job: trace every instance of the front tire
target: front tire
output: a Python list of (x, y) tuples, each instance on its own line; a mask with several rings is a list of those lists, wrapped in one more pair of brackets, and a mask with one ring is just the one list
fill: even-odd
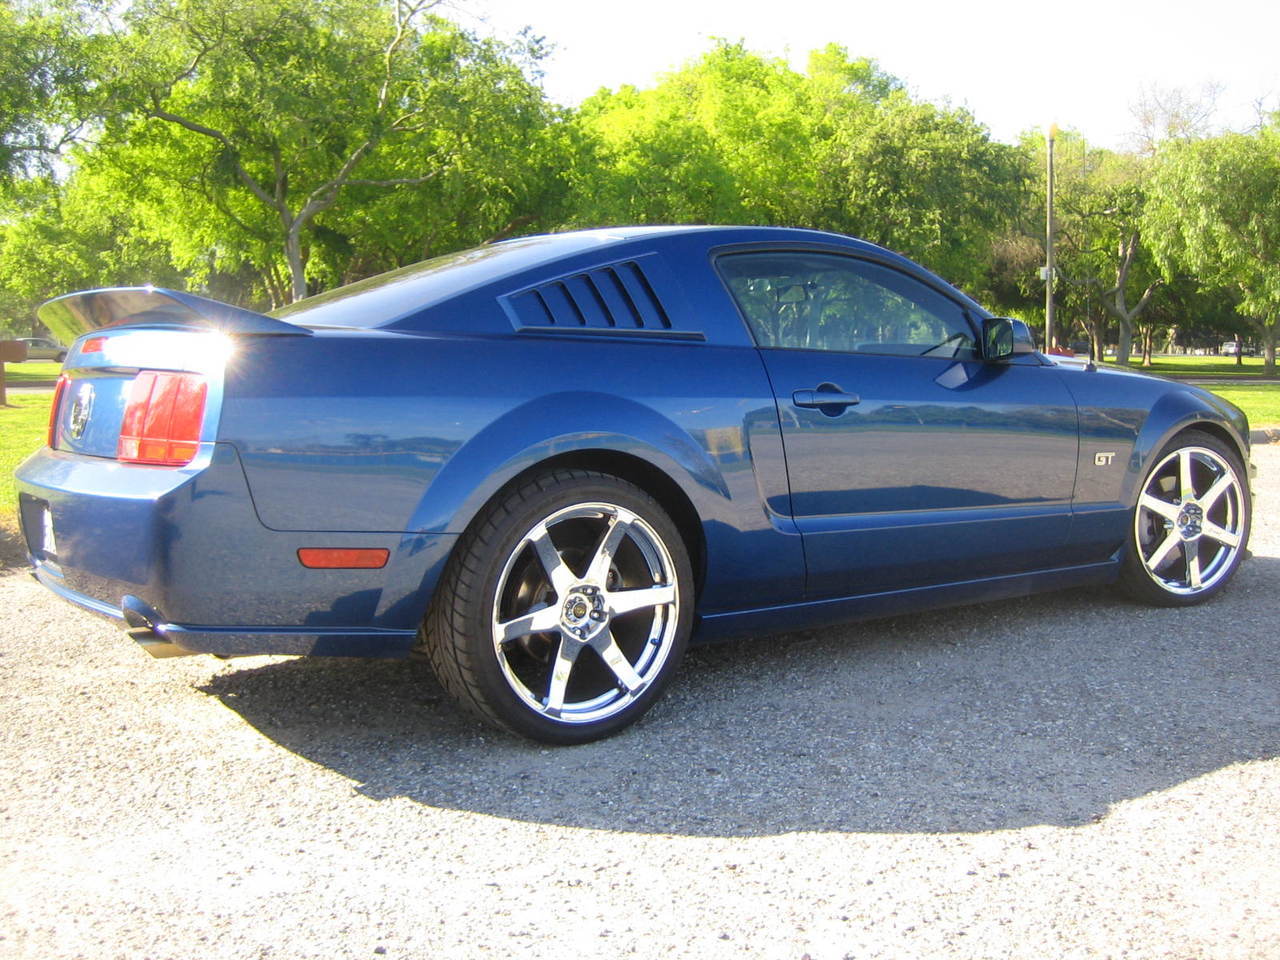
[(689, 556), (678, 530), (659, 504), (634, 484), (603, 473), (561, 469), (535, 475), (506, 490), (487, 506), (455, 548), (424, 624), (421, 645), (443, 686), (454, 698), (486, 721), (539, 741), (564, 744), (582, 743), (612, 735), (637, 720), (657, 699), (683, 656), (692, 620), (693, 590)]
[(1133, 514), (1120, 582), (1134, 598), (1160, 606), (1186, 606), (1201, 603), (1224, 588), (1244, 557), (1250, 529), (1251, 503), (1244, 468), (1237, 454), (1217, 437), (1200, 431), (1187, 431), (1172, 439), (1152, 461), (1152, 467), (1145, 476)]

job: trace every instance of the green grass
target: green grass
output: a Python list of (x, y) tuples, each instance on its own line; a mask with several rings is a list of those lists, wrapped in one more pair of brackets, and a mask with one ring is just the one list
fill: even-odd
[(1129, 369), (1174, 377), (1212, 377), (1261, 376), (1264, 372), (1264, 361), (1262, 357), (1244, 357), (1242, 365), (1237, 366), (1234, 359), (1217, 356), (1157, 356), (1152, 358), (1152, 367), (1140, 367), (1140, 359), (1130, 361)]
[(56, 381), (63, 365), (53, 361), (28, 361), (20, 363), (9, 363), (4, 365), (5, 378), (7, 386), (18, 386)]
[(1263, 384), (1221, 385), (1213, 385), (1212, 391), (1240, 408), (1248, 416), (1251, 428), (1280, 426), (1280, 383), (1261, 383)]
[(19, 463), (45, 442), (49, 408), (53, 396), (50, 392), (37, 394), (9, 394), (7, 406), (0, 406), (0, 498), (0, 528), (16, 534), (18, 530), (16, 484), (13, 474)]

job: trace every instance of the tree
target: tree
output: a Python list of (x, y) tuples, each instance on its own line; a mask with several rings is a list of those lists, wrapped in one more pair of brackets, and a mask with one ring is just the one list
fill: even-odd
[(0, 181), (51, 170), (53, 158), (76, 136), (88, 117), (88, 70), (91, 49), (98, 40), (85, 32), (80, 18), (73, 8), (46, 10), (26, 3), (7, 0), (0, 4)]
[[(227, 267), (253, 261), (274, 301), (296, 299), (307, 294), (308, 262), (313, 253), (340, 248), (341, 222), (354, 208), (376, 206), (383, 191), (410, 190), (480, 164), (509, 133), (515, 142), (506, 159), (552, 121), (552, 112), (506, 46), (474, 38), (429, 13), (438, 0), (163, 0), (140, 0), (124, 14), (110, 68), (102, 74), (103, 145), (87, 158), (103, 176), (112, 167), (138, 196), (147, 232), (171, 244), (176, 262), (191, 269), (208, 250)], [(320, 267), (334, 281), (347, 278), (346, 264), (322, 263)], [(453, 211), (418, 211), (418, 220), (447, 217)], [(535, 220), (539, 211), (516, 210), (497, 229), (519, 216)], [(526, 44), (524, 53), (537, 58), (536, 44)], [(272, 272), (282, 260), (288, 279)], [(508, 193), (519, 200), (518, 180)]]
[(575, 123), (590, 152), (575, 179), (575, 224), (674, 222), (750, 223), (797, 222), (796, 203), (809, 203), (815, 171), (811, 162), (814, 105), (808, 100), (803, 78), (780, 60), (766, 59), (737, 44), (718, 43), (710, 52), (646, 90), (626, 86), (617, 91), (601, 90), (582, 104)]
[(893, 89), (867, 112), (847, 100), (833, 116), (835, 128), (831, 152), (834, 168), (830, 181), (836, 204), (830, 217), (817, 225), (856, 234), (912, 257), (959, 285), (976, 292), (984, 283), (993, 243), (1018, 211), (1025, 170), (1014, 149), (991, 140), (988, 130), (964, 110), (913, 101), (903, 89)]
[(1209, 136), (1222, 87), (1213, 83), (1207, 83), (1195, 94), (1181, 88), (1164, 88), (1154, 85), (1145, 86), (1130, 110), (1137, 127), (1133, 139), (1141, 156), (1154, 156), (1162, 144), (1168, 141), (1186, 142)]
[(1272, 125), (1251, 134), (1230, 134), (1194, 142), (1168, 144), (1161, 150), (1151, 186), (1152, 199), (1145, 220), (1145, 228), (1161, 265), (1170, 276), (1185, 272), (1196, 276), (1205, 286), (1229, 288), (1239, 292), (1239, 312), (1249, 319), (1264, 347), (1266, 373), (1274, 376), (1276, 347), (1280, 326), (1280, 127)]
[(1016, 210), (1023, 168), (1015, 150), (996, 143), (968, 112), (914, 101), (898, 81), (867, 59), (851, 59), (845, 49), (832, 45), (812, 54), (805, 74), (792, 70), (784, 61), (762, 57), (739, 44), (722, 43), (651, 88), (599, 92), (583, 104), (576, 124), (591, 153), (576, 176), (574, 222), (594, 224), (624, 222), (720, 222), (806, 226), (858, 235), (912, 256), (956, 282), (973, 287), (983, 283), (992, 240)]
[[(1154, 331), (1142, 325), (1142, 318), (1164, 280), (1143, 240), (1142, 221), (1150, 163), (1142, 156), (1094, 148), (1076, 131), (1059, 131), (1055, 151), (1055, 208), (1058, 274), (1065, 283), (1056, 287), (1056, 295), (1068, 314), (1078, 316), (1096, 351), (1101, 348), (1099, 308), (1116, 321), (1118, 328), (1117, 362), (1128, 364), (1135, 328), (1139, 328), (1144, 365), (1150, 365)], [(1036, 207), (1026, 215), (1026, 230), (1030, 233), (1043, 223), (1045, 140), (1039, 133), (1023, 138), (1023, 148), (1037, 171)]]
[[(7, 313), (24, 336), (40, 335), (34, 308), (45, 300), (70, 290), (145, 282), (182, 287), (184, 279), (172, 265), (165, 246), (140, 234), (129, 199), (115, 189), (114, 185), (80, 171), (64, 184), (46, 176), (17, 182), (0, 201), (0, 317)], [(54, 331), (66, 343), (81, 331)]]

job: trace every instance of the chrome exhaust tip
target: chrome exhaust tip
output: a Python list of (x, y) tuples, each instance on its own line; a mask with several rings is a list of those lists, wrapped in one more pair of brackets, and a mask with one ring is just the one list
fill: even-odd
[(134, 641), (154, 658), (165, 658), (196, 655), (193, 651), (189, 651), (168, 640), (159, 624), (162, 622), (158, 612), (136, 597), (127, 594), (122, 600), (121, 607), (123, 617), (127, 625), (125, 631)]

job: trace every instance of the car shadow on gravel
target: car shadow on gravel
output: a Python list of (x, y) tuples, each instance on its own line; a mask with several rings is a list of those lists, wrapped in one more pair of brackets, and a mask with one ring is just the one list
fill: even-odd
[(1229, 593), (1201, 607), (1179, 611), (1143, 608), (1100, 590), (1078, 591), (693, 649), (668, 695), (641, 723), (612, 740), (573, 748), (540, 747), (484, 728), (456, 711), (423, 663), (302, 659), (226, 671), (203, 687), (282, 747), (350, 778), (364, 794), (535, 822), (612, 830), (705, 836), (770, 835), (794, 831), (952, 832), (1095, 822), (1112, 804), (1173, 786), (1227, 765), (1280, 753), (1280, 666), (1275, 655), (1280, 608), (1280, 560), (1263, 556), (1245, 565)]
[(5, 572), (26, 567), (28, 563), (26, 549), (20, 536), (0, 526), (0, 572)]

